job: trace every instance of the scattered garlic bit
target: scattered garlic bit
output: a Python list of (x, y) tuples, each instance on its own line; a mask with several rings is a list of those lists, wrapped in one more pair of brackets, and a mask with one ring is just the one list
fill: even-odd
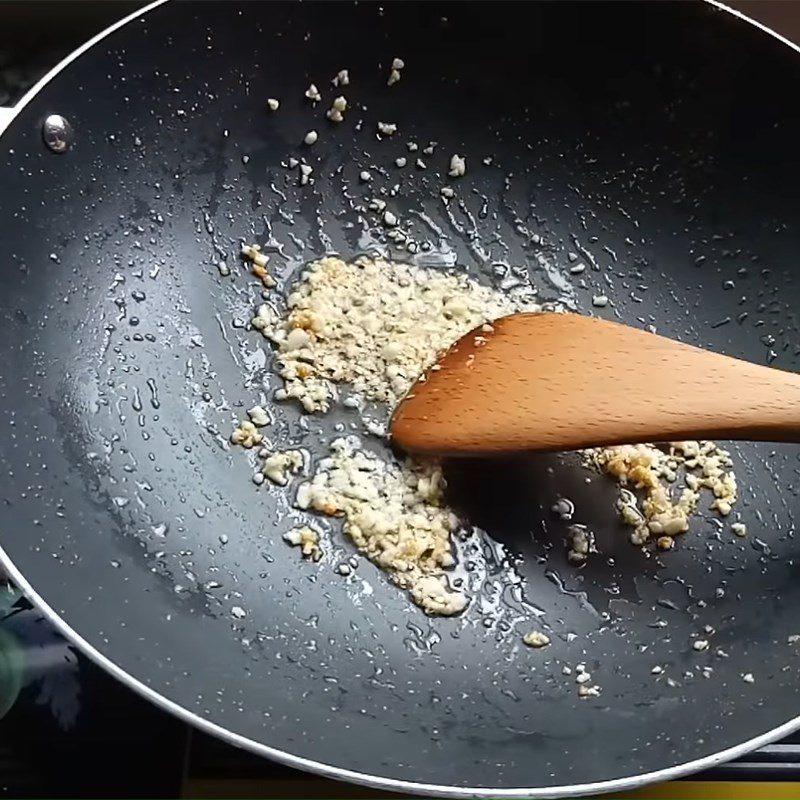
[(230, 440), (233, 445), (240, 445), (246, 449), (250, 449), (263, 441), (263, 436), (258, 432), (254, 423), (248, 420), (240, 422), (231, 435)]
[(418, 151), (419, 148), (417, 143), (412, 141), (407, 143), (407, 147), (409, 152), (414, 152)]
[(596, 685), (589, 685), (592, 679), (584, 664), (580, 663), (575, 667), (575, 683), (579, 685), (577, 691), (579, 698), (584, 699), (599, 696), (601, 691), (600, 687)]
[(323, 554), (319, 544), (319, 534), (311, 528), (306, 525), (283, 534), (283, 539), (292, 546), (299, 546), (304, 557), (312, 559), (314, 561), (319, 561)]
[(360, 180), (363, 182), (368, 182), (372, 180), (372, 174), (366, 170), (362, 170), (359, 175)]
[(388, 210), (384, 212), (383, 219), (384, 224), (389, 227), (393, 227), (398, 224), (398, 220), (395, 214), (394, 214)]
[(745, 524), (740, 522), (736, 522), (731, 525), (731, 530), (736, 536), (743, 537), (747, 535), (747, 529)]
[(445, 186), (440, 189), (440, 194), (446, 201), (452, 199), (455, 195), (455, 191), (451, 188), (453, 187)]
[(699, 639), (693, 642), (692, 646), (695, 651), (700, 652), (707, 650), (709, 646), (709, 642), (707, 640)]
[(267, 105), (270, 111), (274, 111), (278, 110), (280, 104), (278, 99), (270, 98), (267, 101)]
[(593, 544), (593, 536), (591, 532), (582, 525), (571, 525), (567, 530), (569, 536), (567, 557), (570, 562), (578, 564), (584, 563), (587, 559), (590, 552), (595, 552)]
[(266, 268), (268, 261), (266, 254), (262, 253), (259, 245), (254, 244), (252, 245), (243, 245), (241, 249), (241, 256), (245, 259), (250, 261), (252, 265), (251, 271), (262, 283), (267, 288), (273, 288), (276, 284), (274, 279), (267, 273)]
[(349, 85), (350, 81), (349, 75), (349, 71), (346, 69), (341, 69), (337, 74), (332, 81), (332, 85), (336, 87)]
[(343, 114), (346, 110), (348, 106), (346, 98), (343, 96), (337, 96), (334, 100), (330, 109), (326, 113), (327, 118), (333, 122), (338, 123), (342, 122), (344, 118)]
[(302, 468), (304, 463), (302, 452), (295, 450), (288, 450), (273, 453), (267, 456), (262, 467), (262, 472), (266, 478), (278, 485), (283, 486), (288, 484), (290, 476), (298, 474)]
[(377, 126), (379, 133), (386, 136), (390, 136), (395, 134), (397, 130), (397, 125), (394, 123), (378, 122)]
[(403, 157), (399, 157), (395, 159), (395, 164), (398, 168), (402, 168), (406, 166), (407, 162), (407, 158)]
[(425, 155), (432, 155), (438, 142), (431, 142), (422, 150)]
[[(622, 521), (633, 529), (630, 540), (637, 545), (643, 545), (654, 535), (660, 538), (659, 547), (669, 550), (672, 546), (668, 540), (688, 531), (690, 518), (697, 508), (702, 489), (710, 490), (715, 498), (710, 507), (724, 517), (736, 500), (737, 485), (729, 453), (710, 441), (694, 442), (671, 442), (666, 451), (651, 444), (625, 445), (587, 450), (584, 454), (588, 462), (615, 479), (620, 484), (620, 498), (617, 505)], [(685, 469), (684, 487), (675, 501), (669, 485), (676, 482), (680, 468)], [(644, 498), (640, 501), (631, 489), (644, 491)]]
[(250, 421), (257, 427), (263, 427), (269, 424), (270, 418), (265, 409), (261, 405), (257, 405), (247, 410), (247, 413), (250, 418)]
[(293, 157), (290, 157), (287, 162), (290, 169), (292, 169), (296, 168), (299, 164), (299, 160)]
[(305, 93), (305, 97), (315, 103), (321, 100), (321, 96), (318, 89), (315, 84), (311, 83)]
[(752, 684), (756, 681), (755, 680), (753, 673), (746, 673), (742, 675), (742, 680), (747, 683)]
[(594, 295), (592, 299), (592, 305), (599, 308), (603, 308), (607, 306), (609, 302), (609, 298), (605, 295)]
[(656, 543), (658, 548), (662, 550), (666, 551), (674, 549), (675, 541), (673, 537), (668, 535), (666, 535), (658, 538)]
[(307, 145), (312, 145), (316, 143), (318, 139), (318, 133), (314, 130), (310, 130), (305, 134), (303, 142)]
[(312, 166), (305, 164), (300, 164), (300, 185), (307, 185), (313, 170)]
[(455, 153), (451, 158), (449, 164), (449, 170), (448, 175), (454, 178), (461, 177), (466, 174), (466, 159)]
[(523, 642), (528, 646), (534, 648), (543, 648), (550, 644), (550, 638), (545, 634), (539, 631), (533, 631), (523, 635)]
[(360, 450), (357, 438), (334, 440), (328, 457), (321, 461), (313, 478), (299, 486), (295, 502), (298, 507), (344, 518), (344, 531), (367, 557), (387, 572), (394, 583), (410, 592), (415, 603), (429, 614), (453, 615), (462, 611), (467, 605), (466, 595), (449, 589), (443, 577), (443, 570), (454, 565), (450, 536), (457, 522), (442, 504), (443, 475), (439, 466), (389, 463), (376, 455)]
[(500, 294), (473, 281), (463, 273), (448, 275), (443, 272), (364, 258), (348, 264), (336, 257), (327, 257), (309, 265), (288, 295), (288, 317), (277, 322), (268, 308), (261, 307), (251, 324), (277, 345), (279, 372), (285, 383), (279, 398), (295, 397), (307, 411), (327, 411), (331, 394), (330, 383), (345, 382), (368, 399), (396, 404), (425, 370), (435, 363), (439, 355), (464, 334), (483, 323), (520, 310), (539, 310), (534, 304), (514, 292)]
[(389, 76), (386, 85), (391, 86), (399, 82), (401, 78), (401, 71), (405, 65), (403, 60), (399, 58), (394, 58), (392, 62)]

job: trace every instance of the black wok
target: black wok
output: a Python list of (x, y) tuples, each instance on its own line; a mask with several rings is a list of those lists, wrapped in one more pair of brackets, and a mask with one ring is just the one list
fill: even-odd
[[(453, 502), (488, 533), (471, 539), (475, 601), (461, 619), (427, 619), (368, 562), (346, 581), (331, 568), (352, 546), (331, 526), (328, 558), (309, 565), (280, 539), (296, 518), (289, 492), (251, 484), (248, 456), (226, 446), (233, 421), (261, 395), (277, 414), (275, 440), (319, 451), (335, 420), (310, 420), (269, 400), (278, 384), (262, 339), (245, 325), (260, 292), (236, 254), (243, 239), (263, 243), (283, 290), (302, 264), (325, 253), (388, 248), (382, 229), (364, 209), (369, 196), (400, 181), (396, 209), (432, 247), (417, 263), (460, 265), (480, 280), (531, 279), (542, 297), (775, 367), (800, 369), (799, 55), (766, 33), (707, 4), (463, 4), (209, 3), (161, 5), (117, 28), (55, 73), (21, 108), (0, 140), (0, 239), (3, 245), (0, 303), (0, 540), (5, 568), (70, 638), (120, 679), (192, 723), (266, 756), (335, 777), (403, 791), (461, 796), (562, 796), (626, 787), (700, 769), (786, 734), (800, 724), (797, 633), (800, 599), (795, 532), (800, 466), (798, 447), (740, 444), (732, 449), (742, 487), (739, 511), (751, 533), (739, 540), (706, 517), (667, 555), (632, 548), (613, 511), (613, 486), (592, 481), (566, 456), (499, 465), (460, 464), (447, 468)], [(560, 494), (571, 496), (602, 551), (579, 572), (566, 564), (563, 523), (549, 509)], [(333, 75), (349, 68), (347, 122), (330, 127), (323, 116)], [(313, 127), (321, 138), (306, 154), (317, 180), (304, 188), (283, 164)], [(70, 121), (75, 141), (59, 156), (44, 146), (41, 124), (52, 113)], [(453, 151), (468, 155), (458, 201), (445, 208), (438, 195)], [(601, 697), (581, 701), (562, 667), (584, 661), (603, 690)], [(440, 143), (424, 172), (392, 166), (411, 140)], [(552, 630), (552, 644), (542, 652), (520, 649), (520, 635), (534, 625)], [(386, 88), (388, 63), (397, 55), (407, 62), (401, 84)], [(397, 122), (397, 136), (377, 142), (376, 121)], [(325, 93), (315, 110), (302, 97), (311, 80)], [(588, 266), (582, 277), (568, 277), (571, 252)], [(597, 310), (590, 299), (602, 291), (613, 303)], [(368, 188), (357, 180), (365, 167), (377, 176)], [(690, 646), (699, 634), (711, 640), (706, 652)], [(265, 111), (270, 96), (282, 99), (278, 113)]]

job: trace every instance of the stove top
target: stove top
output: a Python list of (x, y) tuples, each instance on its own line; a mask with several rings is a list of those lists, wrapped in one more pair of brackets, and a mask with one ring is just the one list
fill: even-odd
[[(16, 797), (314, 797), (323, 798), (392, 796), (386, 793), (310, 776), (239, 750), (192, 729), (139, 697), (75, 651), (13, 587), (0, 582), (0, 794)], [(0, 105), (13, 105), (36, 80), (83, 41), (144, 3), (127, 0), (41, 0), (37, 2), (6, 0), (0, 6)], [(720, 782), (713, 796), (797, 798), (800, 791), (794, 781), (800, 781), (800, 733), (687, 781), (614, 796), (619, 797), (709, 797), (709, 782)], [(774, 16), (794, 4), (761, 2), (757, 5)], [(800, 35), (800, 6), (794, 6), (797, 28)]]
[[(12, 797), (254, 797), (258, 796), (335, 798), (391, 796), (379, 791), (346, 785), (302, 773), (242, 751), (196, 731), (146, 701), (101, 670), (67, 643), (15, 588), (7, 585), (0, 587), (0, 793)], [(705, 787), (698, 797), (708, 792), (708, 781), (770, 783), (769, 796), (775, 798), (779, 782), (800, 780), (800, 733), (781, 742), (761, 749), (751, 755), (697, 776), (690, 782), (671, 783), (669, 797), (694, 797), (684, 792), (701, 780)], [(657, 797), (657, 794), (635, 794), (639, 797)]]

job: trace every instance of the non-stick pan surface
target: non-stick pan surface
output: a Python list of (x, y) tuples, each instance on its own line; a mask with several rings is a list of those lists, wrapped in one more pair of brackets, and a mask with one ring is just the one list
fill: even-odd
[[(269, 399), (277, 385), (266, 343), (245, 325), (260, 292), (236, 256), (242, 239), (265, 244), (282, 291), (303, 263), (330, 251), (348, 257), (385, 244), (380, 225), (365, 207), (369, 198), (399, 182), (393, 208), (431, 248), (417, 262), (442, 267), (455, 261), (485, 283), (534, 282), (541, 297), (777, 367), (800, 369), (798, 326), (800, 64), (797, 53), (723, 12), (702, 4), (166, 4), (114, 32), (55, 76), (23, 109), (0, 141), (0, 240), (3, 244), (0, 302), (0, 531), (5, 563), (78, 643), (134, 686), (199, 725), (263, 754), (328, 774), (388, 787), (451, 794), (574, 794), (629, 785), (707, 765), (795, 727), (800, 710), (800, 651), (787, 639), (800, 629), (800, 585), (794, 534), (800, 466), (798, 447), (734, 445), (746, 540), (707, 516), (668, 555), (646, 554), (630, 546), (614, 515), (614, 489), (563, 458), (449, 467), (453, 501), (489, 532), (465, 544), (462, 565), (477, 598), (461, 619), (428, 619), (366, 561), (346, 580), (332, 568), (351, 547), (332, 525), (323, 562), (305, 563), (280, 537), (299, 518), (288, 491), (251, 484), (252, 462), (226, 444), (234, 420), (261, 395), (277, 417), (270, 435), (276, 445), (300, 444), (318, 456), (339, 418), (309, 420)], [(565, 564), (564, 525), (549, 509), (561, 494), (576, 502), (574, 519), (594, 529), (600, 552), (579, 572)], [(41, 121), (52, 112), (68, 117), (77, 137), (71, 151), (55, 156), (41, 143)], [(347, 122), (330, 127), (323, 116), (332, 77), (343, 67), (351, 72)], [(452, 152), (467, 154), (468, 174), (455, 185), (459, 199), (446, 208), (438, 196)], [(393, 166), (410, 141), (439, 142), (424, 171)], [(602, 696), (582, 701), (565, 669), (584, 661)], [(281, 162), (300, 153), (313, 165), (315, 182), (303, 188)], [(548, 627), (553, 641), (543, 652), (520, 648), (520, 636), (533, 627)], [(385, 87), (388, 63), (397, 55), (407, 63), (400, 85)], [(311, 80), (325, 92), (316, 110), (302, 96)], [(398, 123), (394, 138), (376, 140), (378, 120)], [(305, 152), (300, 141), (314, 127), (321, 140)], [(570, 252), (588, 267), (570, 278)], [(362, 168), (376, 174), (369, 187), (357, 181)], [(606, 309), (591, 306), (597, 293), (612, 298)], [(282, 108), (270, 116), (265, 99), (275, 96)]]

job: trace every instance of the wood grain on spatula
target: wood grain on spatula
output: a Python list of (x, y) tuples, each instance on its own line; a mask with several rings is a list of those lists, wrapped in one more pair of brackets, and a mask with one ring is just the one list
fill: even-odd
[(391, 423), (392, 438), (397, 445), (412, 452), (457, 455), (535, 450), (565, 450), (612, 444), (709, 438), (800, 442), (800, 375), (758, 365), (696, 348), (632, 327), (573, 314), (516, 314), (493, 322), (491, 329), (477, 329), (459, 340), (398, 406)]

